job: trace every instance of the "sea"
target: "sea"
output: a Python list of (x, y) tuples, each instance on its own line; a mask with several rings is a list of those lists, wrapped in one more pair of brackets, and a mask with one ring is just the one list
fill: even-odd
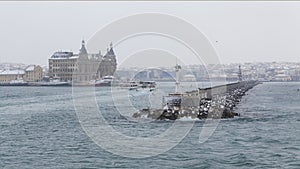
[[(214, 131), (204, 142), (199, 142), (199, 136), (205, 125), (206, 120), (186, 119), (176, 122), (177, 127), (189, 125), (193, 126), (177, 144), (157, 154), (139, 157), (139, 152), (131, 153), (127, 148), (128, 155), (118, 154), (96, 142), (87, 132), (83, 126), (76, 108), (83, 106), (74, 101), (74, 87), (0, 87), (0, 168), (23, 168), (68, 168), (72, 169), (83, 168), (190, 168), (260, 168), (300, 168), (300, 97), (300, 82), (266, 82), (250, 89), (233, 111), (240, 113), (239, 117), (219, 120)], [(106, 125), (111, 126), (113, 130), (126, 136), (150, 138), (164, 133), (176, 123), (172, 121), (160, 121), (150, 120), (146, 118), (134, 119), (130, 116), (137, 110), (145, 108), (157, 108), (161, 107), (162, 96), (174, 91), (174, 84), (165, 82), (160, 82), (157, 87), (156, 91), (152, 92), (145, 90), (131, 91), (122, 88), (114, 89), (107, 87), (100, 87), (94, 88), (94, 99), (100, 112), (106, 121)], [(122, 140), (118, 140), (120, 144), (113, 144), (117, 141), (106, 137), (117, 150), (125, 150)], [(208, 85), (200, 83), (196, 86), (187, 84), (185, 90), (191, 90)], [(146, 154), (151, 151), (151, 145), (148, 151), (140, 152)], [(90, 109), (86, 107), (85, 112), (89, 113)], [(160, 142), (153, 146), (160, 147)]]

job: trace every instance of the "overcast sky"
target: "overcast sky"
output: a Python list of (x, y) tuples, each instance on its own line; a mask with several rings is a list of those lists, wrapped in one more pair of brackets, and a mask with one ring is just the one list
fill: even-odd
[[(98, 30), (105, 25), (115, 20), (129, 15), (146, 12), (159, 12), (172, 15), (177, 16), (189, 22), (198, 28), (201, 32), (207, 36), (218, 53), (222, 63), (241, 62), (286, 61), (299, 62), (300, 50), (300, 2), (0, 2), (0, 62), (9, 62), (31, 64), (38, 64), (47, 65), (47, 60), (56, 50), (70, 50), (77, 52), (81, 45), (81, 41), (83, 38), (87, 40)], [(117, 56), (122, 54), (116, 49)]]

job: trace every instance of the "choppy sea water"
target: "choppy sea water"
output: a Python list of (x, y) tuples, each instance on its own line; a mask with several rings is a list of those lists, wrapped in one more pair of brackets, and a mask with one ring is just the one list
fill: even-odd
[[(84, 132), (76, 116), (72, 96), (72, 88), (68, 87), (0, 87), (0, 168), (300, 168), (300, 92), (296, 91), (300, 87), (300, 83), (264, 83), (248, 91), (236, 109), (242, 116), (237, 118), (221, 120), (212, 136), (203, 144), (199, 144), (199, 134), (205, 121), (185, 121), (185, 123), (194, 122), (194, 126), (185, 138), (176, 146), (170, 150), (157, 156), (139, 159), (124, 157), (110, 153), (95, 144)], [(169, 121), (161, 122), (140, 123), (129, 121), (119, 114), (110, 100), (110, 88), (96, 88), (96, 98), (100, 109), (109, 123), (114, 129), (131, 136), (149, 136), (161, 133), (173, 124)], [(150, 96), (141, 92), (128, 93), (129, 100), (136, 109), (143, 108), (146, 103), (156, 107), (159, 103), (159, 97), (169, 91), (174, 90), (168, 85), (160, 85), (164, 90), (158, 90), (156, 94)], [(129, 106), (120, 104), (119, 106)]]

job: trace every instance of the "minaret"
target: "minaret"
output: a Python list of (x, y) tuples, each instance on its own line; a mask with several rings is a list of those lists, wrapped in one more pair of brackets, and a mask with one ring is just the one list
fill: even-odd
[(239, 68), (238, 77), (240, 83), (242, 80), (242, 74), (241, 65), (239, 65)]

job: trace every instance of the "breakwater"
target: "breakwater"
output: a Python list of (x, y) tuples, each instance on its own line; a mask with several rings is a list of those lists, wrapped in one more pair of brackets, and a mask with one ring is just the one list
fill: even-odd
[(183, 93), (172, 93), (167, 96), (163, 97), (163, 103), (164, 107), (161, 109), (143, 109), (133, 114), (133, 118), (139, 118), (143, 117), (161, 120), (167, 119), (172, 120), (183, 118), (201, 119), (212, 118), (232, 118), (235, 116), (239, 116), (239, 114), (234, 112), (234, 107), (239, 103), (241, 99), (246, 93), (250, 89), (260, 83), (256, 81), (243, 81), (241, 82), (233, 83), (212, 87), (204, 88), (200, 88), (196, 90)]

